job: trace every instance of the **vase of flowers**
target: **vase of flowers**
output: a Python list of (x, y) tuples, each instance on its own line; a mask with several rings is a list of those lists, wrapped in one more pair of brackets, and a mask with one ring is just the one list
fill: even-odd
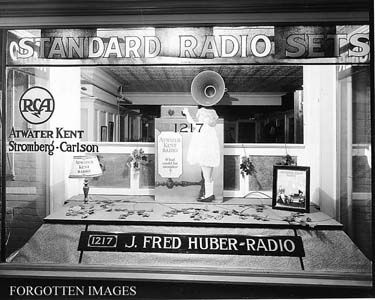
[(127, 160), (127, 165), (130, 169), (130, 179), (131, 177), (130, 183), (130, 187), (135, 189), (139, 188), (140, 180), (140, 172), (142, 165), (146, 165), (148, 162), (147, 156), (145, 155), (144, 151), (141, 147), (140, 149), (134, 149)]
[(252, 175), (256, 173), (256, 171), (254, 165), (251, 160), (249, 156), (245, 156), (247, 157), (242, 157), (240, 165), (241, 174), (244, 176), (247, 175)]
[(296, 166), (297, 164), (294, 158), (288, 154), (287, 153), (284, 157), (283, 155), (282, 161), (279, 162), (278, 165), (292, 166)]
[(251, 156), (245, 156), (241, 158), (240, 169), (241, 173), (245, 180), (245, 194), (247, 195), (249, 191), (261, 190), (261, 185), (258, 179), (256, 174), (257, 172), (253, 163), (251, 159)]
[(139, 149), (134, 149), (130, 155), (127, 161), (127, 163), (128, 167), (138, 172), (141, 168), (142, 165), (146, 165), (148, 162), (147, 156), (145, 154), (143, 149), (141, 148)]

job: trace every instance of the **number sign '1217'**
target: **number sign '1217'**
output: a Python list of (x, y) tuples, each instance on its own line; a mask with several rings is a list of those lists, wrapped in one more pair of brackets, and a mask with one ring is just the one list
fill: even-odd
[(102, 235), (98, 234), (100, 235), (90, 235), (88, 241), (88, 247), (114, 247), (114, 249), (117, 245), (117, 241), (118, 237), (117, 235)]
[(193, 126), (193, 124), (183, 123), (175, 123), (174, 126), (174, 131), (176, 132), (187, 133), (192, 132), (195, 130), (197, 130), (197, 132), (200, 132), (203, 126), (203, 123), (196, 123), (195, 125), (196, 127)]

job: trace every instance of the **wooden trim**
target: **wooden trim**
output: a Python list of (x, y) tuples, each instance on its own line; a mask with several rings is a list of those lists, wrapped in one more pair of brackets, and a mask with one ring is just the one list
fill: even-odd
[(305, 149), (305, 145), (303, 144), (294, 144), (274, 143), (225, 143), (223, 148), (247, 148), (252, 149), (257, 148), (278, 149), (278, 148), (282, 149), (285, 154), (285, 147), (289, 150), (297, 149), (295, 150), (301, 149), (301, 150)]
[(371, 195), (372, 195), (371, 192), (353, 192), (352, 195), (352, 200), (355, 201), (370, 201), (372, 200)]
[(200, 267), (178, 268), (166, 266), (164, 267), (153, 267), (155, 266), (142, 267), (137, 265), (124, 267), (111, 265), (102, 266), (96, 265), (60, 265), (4, 264), (0, 264), (0, 277), (15, 278), (68, 278), (72, 279), (76, 278), (83, 279), (117, 279), (138, 280), (198, 282), (253, 283), (264, 285), (322, 286), (364, 287), (369, 288), (372, 286), (371, 273), (348, 273), (326, 272), (322, 273), (310, 271), (308, 272), (299, 271), (293, 272), (264, 272), (248, 268), (235, 268), (237, 269)]
[(120, 1), (116, 0), (99, 1), (87, 0), (63, 1), (59, 0), (14, 0), (10, 1), (0, 1), (0, 10), (4, 16), (22, 16), (35, 14), (39, 16), (46, 15), (57, 15), (61, 16), (72, 15), (80, 15), (80, 16), (97, 14), (102, 15), (131, 14), (138, 14), (142, 13), (145, 15), (154, 14), (183, 13), (195, 13), (208, 12), (212, 13), (251, 12), (285, 12), (290, 11), (294, 12), (317, 11), (369, 11), (369, 2), (366, 0), (306, 0), (302, 1), (298, 0), (285, 0), (281, 1), (273, 0), (264, 1), (260, 0), (208, 0), (204, 1), (196, 0), (184, 1), (164, 0), (160, 0), (156, 3), (152, 0), (136, 0), (138, 1), (124, 0)]
[[(44, 223), (49, 224), (62, 224), (85, 225), (106, 225), (139, 226), (170, 226), (172, 221), (158, 221), (142, 220), (132, 221), (124, 219), (106, 220), (100, 220), (74, 219), (54, 219), (46, 217), (44, 219)], [(208, 227), (219, 228), (223, 227), (224, 224), (226, 228), (239, 228), (282, 229), (295, 229), (306, 230), (306, 226), (300, 225), (295, 225), (287, 223), (283, 224), (261, 223), (241, 223), (199, 222), (194, 221), (190, 222), (183, 222), (173, 221), (173, 226), (192, 227)], [(313, 230), (321, 230), (332, 231), (343, 230), (343, 225), (339, 224), (333, 225), (316, 225)]]
[(117, 187), (98, 187), (94, 186), (90, 187), (90, 195), (104, 195), (102, 194), (109, 195), (151, 195), (151, 196), (155, 195), (155, 191), (154, 188), (140, 188), (139, 185), (139, 180), (137, 183), (137, 181), (133, 183), (133, 180), (130, 181), (131, 187), (127, 188)]
[(11, 187), (7, 186), (6, 189), (7, 194), (21, 194), (36, 195), (37, 191), (35, 186), (33, 187)]
[(266, 13), (214, 14), (178, 14), (156, 15), (119, 15), (103, 16), (97, 15), (83, 16), (60, 16), (48, 17), (44, 16), (34, 17), (30, 16), (20, 17), (6, 17), (4, 16), (0, 18), (0, 28), (30, 28), (53, 27), (62, 27), (66, 28), (79, 27), (106, 27), (121, 26), (182, 25), (190, 24), (199, 25), (248, 25), (302, 24), (368, 24), (370, 21), (368, 12), (347, 10), (349, 11), (329, 12), (325, 11), (319, 12), (313, 12), (295, 13), (291, 12), (281, 13)]
[[(258, 155), (285, 155), (286, 151), (293, 156), (299, 156), (303, 154), (305, 150), (305, 145), (301, 144), (291, 144), (275, 143), (271, 144), (265, 143), (224, 143), (224, 155), (245, 155), (244, 149), (251, 150), (251, 153), (247, 153), (245, 154)], [(146, 154), (155, 154), (154, 146), (154, 142), (115, 142), (117, 143), (109, 142), (101, 142), (99, 143), (93, 143), (99, 146), (100, 153), (130, 153), (136, 148), (142, 148)], [(83, 142), (84, 144), (89, 142)]]
[(1, 222), (0, 236), (0, 261), (5, 263), (6, 257), (6, 245), (7, 241), (6, 234), (6, 209), (7, 203), (6, 198), (7, 194), (6, 189), (6, 173), (7, 145), (5, 142), (7, 134), (7, 99), (6, 94), (7, 88), (6, 77), (7, 75), (5, 66), (6, 64), (6, 44), (7, 36), (5, 31), (0, 30), (0, 42), (1, 40), (0, 49), (0, 77), (1, 81), (0, 85), (1, 91), (1, 124), (2, 122), (1, 131), (2, 142), (1, 145), (1, 159), (2, 163), (1, 168), (1, 200), (0, 198), (1, 206)]
[(284, 1), (270, 0), (266, 1), (260, 0), (208, 0), (204, 1), (196, 0), (184, 1), (164, 0), (160, 0), (156, 2), (152, 0), (144, 0), (132, 1), (128, 0), (116, 1), (111, 0), (103, 1), (78, 0), (74, 1), (48, 0), (13, 0), (13, 1), (0, 1), (0, 14), (4, 17), (23, 17), (34, 16), (38, 17), (47, 16), (80, 16), (78, 17), (96, 15), (100, 16), (127, 15), (136, 15), (143, 16), (161, 14), (167, 15), (170, 14), (200, 14), (203, 12), (208, 14), (247, 13), (280, 13), (291, 12), (299, 14), (311, 12), (321, 13), (322, 12), (332, 12), (336, 14), (340, 12), (369, 12), (370, 4), (368, 0), (306, 0), (302, 1), (298, 0), (282, 0)]

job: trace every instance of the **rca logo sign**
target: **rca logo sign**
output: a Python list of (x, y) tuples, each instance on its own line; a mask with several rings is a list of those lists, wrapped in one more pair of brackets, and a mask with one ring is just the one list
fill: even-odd
[(44, 123), (50, 119), (54, 111), (55, 107), (55, 102), (53, 97), (51, 93), (46, 89), (41, 87), (32, 87), (25, 91), (21, 97), (19, 103), (19, 107), (21, 114), (26, 121), (32, 124), (40, 124)]

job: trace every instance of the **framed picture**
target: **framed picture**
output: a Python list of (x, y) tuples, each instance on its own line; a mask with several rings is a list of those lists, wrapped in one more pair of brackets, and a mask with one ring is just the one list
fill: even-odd
[(272, 208), (292, 211), (305, 212), (309, 212), (310, 202), (310, 167), (296, 166), (274, 166), (273, 171), (273, 187)]
[(110, 121), (108, 123), (108, 142), (113, 142), (114, 138), (114, 122)]
[(100, 139), (101, 142), (106, 142), (108, 141), (107, 132), (107, 126), (101, 126)]

